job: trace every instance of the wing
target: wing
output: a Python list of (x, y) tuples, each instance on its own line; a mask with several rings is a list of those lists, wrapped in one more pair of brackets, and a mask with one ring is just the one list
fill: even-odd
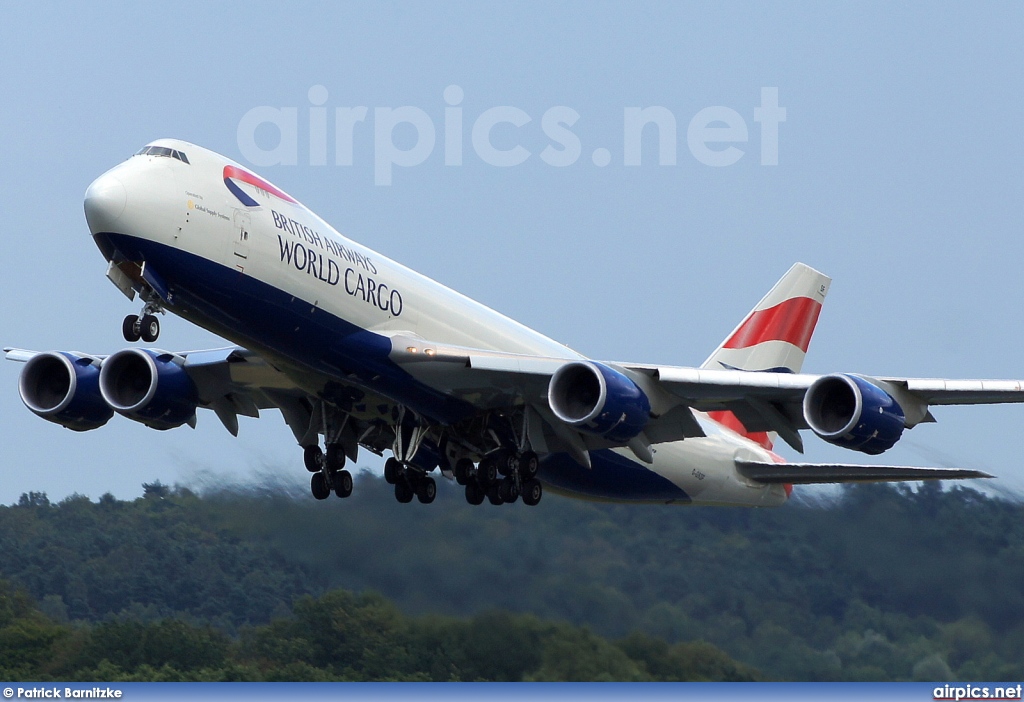
[[(393, 335), (390, 359), (417, 381), (477, 408), (483, 417), (490, 412), (521, 417), (523, 430), (538, 453), (568, 452), (584, 465), (589, 465), (589, 450), (627, 446), (641, 461), (653, 462), (651, 445), (706, 435), (698, 412), (731, 411), (749, 432), (773, 431), (799, 451), (803, 446), (799, 431), (809, 427), (827, 440), (842, 446), (849, 436), (828, 435), (817, 402), (808, 402), (809, 396), (829, 383), (863, 392), (864, 402), (857, 398), (857, 412), (863, 410), (868, 433), (876, 437), (874, 408), (897, 417), (899, 431), (933, 419), (930, 405), (1024, 402), (1024, 381), (922, 379), (707, 369), (589, 361), (566, 349), (565, 357), (542, 357), (436, 344), (408, 335)], [(196, 389), (196, 403), (175, 425), (194, 422), (195, 407), (210, 408), (233, 435), (238, 433), (238, 416), (258, 417), (261, 409), (279, 408), (300, 445), (314, 445), (327, 424), (323, 398), (324, 382), (330, 382), (334, 399), (350, 391), (354, 400), (343, 409), (355, 419), (340, 428), (347, 433), (335, 437), (354, 461), (358, 444), (380, 453), (394, 441), (386, 419), (395, 403), (356, 387), (346, 388), (339, 379), (305, 378), (293, 368), (287, 373), (273, 363), (240, 346), (175, 353), (136, 349), (118, 353), (147, 354), (187, 375)], [(858, 470), (846, 465), (812, 466), (749, 466), (744, 468), (748, 477), (761, 481), (804, 482), (984, 477), (975, 473), (957, 475), (937, 469), (926, 475), (901, 466)], [(57, 360), (75, 373), (85, 367), (98, 368), (104, 357), (73, 353), (45, 353), (5, 348), (9, 360), (31, 362), (40, 354)], [(98, 425), (68, 410), (69, 422), (51, 416), (50, 409), (34, 407), (36, 414), (81, 430)], [(575, 418), (573, 402), (604, 402), (615, 411), (587, 412), (589, 405)], [(578, 392), (572, 385), (576, 378), (598, 382), (600, 392)], [(865, 409), (882, 395), (898, 407), (898, 414), (872, 404), (870, 416)], [(879, 454), (855, 444), (847, 447)], [(611, 424), (601, 425), (602, 417), (611, 418)], [(153, 426), (147, 418), (131, 417)], [(628, 397), (615, 396), (626, 388)]]
[[(196, 407), (211, 409), (230, 433), (236, 436), (239, 430), (238, 416), (258, 417), (262, 409), (279, 409), (301, 445), (314, 440), (321, 427), (317, 411), (317, 397), (285, 373), (255, 353), (241, 347), (228, 347), (216, 349), (176, 352), (153, 351), (153, 357), (183, 371), (191, 380), (196, 390)], [(55, 358), (62, 356), (73, 361), (69, 367), (97, 365), (108, 357), (72, 352), (41, 352), (5, 347), (6, 359), (27, 363), (40, 356)], [(194, 416), (183, 423), (196, 424)]]
[(935, 422), (929, 407), (936, 405), (962, 405), (1016, 403), (1024, 402), (1024, 380), (966, 380), (875, 377), (848, 374), (822, 375), (719, 370), (625, 364), (626, 368), (645, 375), (686, 404), (701, 411), (727, 410), (732, 412), (749, 432), (774, 431), (797, 451), (802, 451), (802, 442), (797, 431), (814, 426), (814, 416), (808, 416), (807, 393), (833, 379), (857, 379), (881, 390), (898, 404), (903, 414), (903, 427), (911, 428), (922, 422)]
[[(898, 406), (900, 430), (935, 420), (929, 409), (933, 405), (1024, 403), (1024, 380), (963, 380), (874, 377), (849, 374), (820, 375), (761, 371), (724, 370), (613, 362), (594, 362), (568, 355), (562, 358), (529, 356), (437, 344), (408, 336), (394, 336), (391, 358), (418, 380), (484, 409), (524, 405), (532, 407), (550, 427), (561, 450), (572, 444), (582, 450), (610, 446), (628, 446), (645, 459), (647, 445), (705, 435), (693, 412), (731, 411), (749, 432), (774, 432), (796, 450), (804, 450), (800, 431), (811, 427), (825, 439), (822, 419), (808, 413), (807, 396), (817, 388), (827, 395), (827, 382), (864, 395), (864, 408), (868, 407), (869, 394), (878, 389)], [(554, 376), (568, 364), (582, 363), (610, 370), (631, 380), (650, 400), (650, 418), (637, 439), (615, 441), (567, 426), (553, 417), (551, 387)]]

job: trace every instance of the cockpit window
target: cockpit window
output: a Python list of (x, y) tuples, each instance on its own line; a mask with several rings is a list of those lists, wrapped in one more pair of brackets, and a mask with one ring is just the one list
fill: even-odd
[(162, 157), (169, 157), (177, 159), (187, 164), (191, 163), (184, 153), (167, 147), (157, 146), (145, 146), (134, 155), (146, 155)]

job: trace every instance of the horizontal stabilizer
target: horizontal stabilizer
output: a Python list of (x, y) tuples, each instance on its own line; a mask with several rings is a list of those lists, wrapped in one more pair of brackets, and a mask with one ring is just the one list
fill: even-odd
[(864, 482), (888, 482), (934, 480), (989, 478), (994, 477), (981, 471), (952, 468), (929, 468), (898, 466), (882, 466), (847, 464), (772, 463), (736, 460), (738, 471), (747, 478), (764, 483), (805, 484), (822, 484)]

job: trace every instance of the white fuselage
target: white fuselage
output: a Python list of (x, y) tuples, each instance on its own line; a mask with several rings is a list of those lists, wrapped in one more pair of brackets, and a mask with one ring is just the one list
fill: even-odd
[[(334, 324), (366, 332), (369, 345), (401, 333), (449, 345), (572, 360), (582, 357), (571, 349), (342, 235), (311, 211), (230, 160), (194, 145), (172, 140), (153, 142), (186, 152), (189, 163), (167, 157), (135, 156), (107, 172), (92, 185), (89, 191), (124, 194), (124, 208), (89, 218), (94, 235), (109, 236), (119, 250), (137, 250), (155, 271), (192, 269), (196, 276), (219, 277), (218, 287), (238, 289), (239, 309), (209, 293), (199, 279), (187, 294), (170, 300), (167, 308), (233, 341), (306, 374), (326, 372), (318, 358), (333, 350), (328, 332)], [(733, 459), (774, 460), (770, 451), (697, 413), (707, 437), (656, 445), (653, 465), (641, 465), (627, 449), (616, 449), (614, 454), (673, 483), (681, 492), (679, 502), (772, 506), (783, 503), (788, 495), (783, 486), (759, 484), (739, 476)], [(303, 347), (289, 327), (299, 306), (322, 334), (323, 350)], [(598, 500), (673, 501), (639, 494), (621, 495), (611, 488), (604, 494), (585, 494)], [(359, 375), (345, 364), (358, 364), (359, 353), (341, 348), (334, 366)], [(374, 386), (370, 371), (355, 380), (373, 391), (401, 402), (388, 386)], [(252, 323), (252, 305), (263, 306), (259, 324)]]

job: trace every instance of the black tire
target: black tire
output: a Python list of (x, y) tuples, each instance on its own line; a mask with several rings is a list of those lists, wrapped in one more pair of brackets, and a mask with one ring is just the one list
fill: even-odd
[(140, 333), (142, 340), (148, 343), (153, 343), (158, 339), (160, 331), (160, 323), (157, 317), (153, 315), (146, 315), (141, 319), (140, 326)]
[(503, 477), (509, 475), (512, 462), (513, 455), (509, 452), (505, 450), (501, 450), (493, 455), (493, 459), (497, 468), (499, 475)]
[(346, 461), (346, 457), (342, 445), (338, 444), (328, 444), (325, 456), (325, 465), (329, 471), (339, 471), (344, 468)]
[(456, 462), (454, 470), (454, 474), (457, 484), (464, 486), (470, 482), (470, 480), (474, 466), (471, 460), (464, 458)]
[(347, 498), (352, 494), (353, 488), (353, 479), (351, 473), (346, 470), (341, 470), (332, 474), (332, 481), (335, 494), (339, 498)]
[(414, 489), (404, 480), (399, 480), (394, 487), (396, 500), (400, 503), (405, 504), (411, 502), (414, 496)]
[(327, 482), (325, 474), (322, 472), (317, 472), (312, 475), (310, 485), (313, 496), (318, 500), (323, 500), (330, 496), (331, 492), (330, 488)]
[(491, 456), (482, 460), (479, 465), (477, 471), (477, 480), (482, 487), (486, 488), (494, 484), (498, 478), (498, 471), (496, 461)]
[(126, 341), (133, 343), (138, 341), (141, 337), (139, 329), (139, 317), (136, 315), (128, 315), (123, 319), (122, 330), (123, 336)]
[(433, 502), (436, 496), (436, 484), (433, 478), (427, 476), (416, 486), (416, 495), (420, 503), (429, 504)]
[(535, 478), (539, 469), (539, 459), (536, 453), (532, 452), (525, 452), (519, 460), (519, 466), (521, 479), (524, 483)]
[(499, 493), (504, 503), (515, 503), (519, 497), (519, 489), (512, 477), (506, 477), (499, 485)]
[(308, 446), (304, 448), (304, 464), (307, 470), (311, 473), (316, 473), (322, 470), (324, 463), (324, 456), (322, 451), (319, 446)]
[(543, 493), (542, 485), (539, 480), (533, 479), (524, 483), (522, 490), (522, 498), (525, 505), (532, 506), (536, 506), (541, 500)]
[(500, 505), (504, 503), (504, 501), (500, 493), (500, 485), (493, 485), (486, 491), (487, 498), (492, 505)]
[(392, 457), (385, 462), (384, 471), (384, 477), (387, 483), (394, 485), (396, 485), (402, 472), (402, 467), (399, 461)]
[(478, 505), (482, 504), (486, 496), (485, 492), (475, 481), (471, 481), (466, 484), (465, 494), (467, 502), (472, 505)]

